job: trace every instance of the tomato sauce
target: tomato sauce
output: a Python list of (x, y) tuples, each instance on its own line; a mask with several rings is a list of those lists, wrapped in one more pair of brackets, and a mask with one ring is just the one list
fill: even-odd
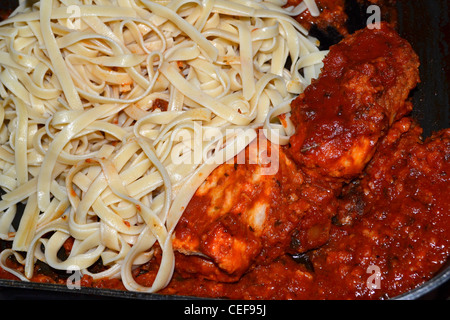
[(365, 175), (347, 186), (339, 200), (338, 213), (334, 219), (328, 243), (319, 249), (310, 251), (301, 258), (286, 255), (267, 265), (257, 266), (235, 283), (221, 283), (197, 279), (186, 279), (176, 276), (164, 293), (245, 299), (388, 299), (408, 291), (428, 280), (445, 264), (450, 253), (450, 204), (446, 198), (449, 193), (450, 161), (450, 130), (444, 130), (423, 143), (420, 138), (421, 130), (411, 119), (405, 118), (394, 125), (367, 169)]
[[(410, 290), (432, 278), (446, 262), (450, 253), (450, 204), (448, 200), (450, 171), (450, 130), (443, 130), (424, 142), (421, 138), (421, 129), (408, 117), (397, 122), (380, 144), (362, 176), (352, 180), (345, 186), (341, 195), (334, 202), (336, 211), (328, 231), (329, 239), (321, 248), (312, 249), (300, 255), (287, 254), (267, 263), (256, 264), (235, 282), (220, 282), (179, 273), (176, 268), (171, 283), (159, 293), (164, 294), (216, 298), (251, 299), (388, 299)], [(390, 50), (390, 43), (382, 41), (378, 38), (363, 38), (356, 50), (357, 59), (347, 60), (346, 46), (340, 46), (341, 50), (330, 57), (332, 67), (325, 76), (330, 80), (315, 84), (317, 95), (308, 97), (314, 103), (323, 105), (322, 111), (315, 114), (319, 128), (326, 129), (328, 122), (340, 122), (342, 113), (353, 108), (339, 90), (335, 90), (338, 94), (332, 101), (327, 93), (335, 85), (335, 80), (344, 67), (377, 57)], [(154, 260), (132, 271), (136, 281), (142, 285), (150, 287), (155, 279), (161, 255), (156, 248)], [(52, 270), (41, 263), (36, 263), (33, 282), (65, 284), (68, 274)], [(86, 287), (126, 290), (119, 279), (94, 280), (84, 275), (81, 284)], [(388, 71), (377, 75), (371, 82), (374, 87), (392, 85), (397, 79)], [(371, 122), (385, 130), (388, 124), (400, 115), (396, 114), (390, 118)], [(178, 267), (189, 268), (184, 263), (191, 263), (177, 253), (176, 262)], [(9, 257), (7, 265), (23, 272), (23, 267)], [(12, 279), (16, 278), (0, 268), (0, 278)], [(294, 190), (299, 186), (285, 184), (296, 181), (287, 179), (282, 187)], [(358, 134), (364, 135), (374, 127), (359, 128)], [(293, 147), (300, 153), (304, 145), (293, 141)], [(320, 220), (318, 216), (311, 216), (308, 223), (314, 224)], [(316, 132), (312, 136), (328, 134), (324, 131)], [(341, 141), (345, 147), (346, 135), (342, 136)], [(98, 264), (92, 268), (102, 269), (102, 265)], [(70, 241), (64, 248), (70, 251)], [(354, 46), (351, 54), (355, 55)]]
[[(285, 255), (268, 264), (255, 266), (238, 281), (233, 283), (218, 282), (195, 277), (186, 278), (175, 271), (172, 281), (160, 294), (165, 294), (217, 298), (244, 299), (388, 299), (408, 291), (430, 279), (446, 262), (450, 253), (450, 205), (448, 199), (450, 168), (450, 130), (443, 130), (425, 141), (420, 139), (421, 129), (411, 119), (405, 118), (396, 123), (385, 138), (361, 179), (355, 180), (343, 190), (333, 222), (328, 243), (319, 249), (309, 251), (300, 257)], [(134, 275), (138, 283), (150, 287), (156, 275), (160, 255), (157, 250), (155, 260), (135, 270)], [(82, 280), (82, 286), (125, 290), (120, 280), (93, 280), (86, 276)], [(43, 275), (43, 270), (38, 271), (33, 281), (64, 283), (57, 275)], [(12, 277), (2, 271), (1, 277)], [(183, 259), (177, 259), (178, 264), (183, 263)]]

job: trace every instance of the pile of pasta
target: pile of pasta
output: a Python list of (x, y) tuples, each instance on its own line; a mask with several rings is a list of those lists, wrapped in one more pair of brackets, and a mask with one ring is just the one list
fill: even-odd
[[(120, 278), (128, 291), (156, 292), (168, 284), (174, 271), (174, 255), (171, 240), (176, 224), (195, 191), (216, 167), (234, 157), (256, 138), (259, 128), (266, 128), (268, 138), (280, 144), (287, 143), (293, 127), (289, 120), (290, 102), (319, 74), (326, 51), (320, 51), (316, 40), (293, 18), (308, 8), (313, 15), (319, 13), (313, 1), (306, 1), (289, 8), (284, 0), (184, 0), (162, 1), (138, 0), (46, 0), (32, 3), (24, 0), (8, 19), (0, 23), (0, 187), (3, 191), (0, 203), (0, 239), (12, 242), (11, 247), (0, 254), (0, 266), (24, 281), (31, 281), (36, 261), (41, 261), (58, 270), (76, 270), (95, 279)], [(156, 278), (151, 287), (140, 286), (133, 277), (131, 270), (152, 260), (157, 245), (163, 253)], [(68, 257), (62, 260), (58, 255), (69, 239), (73, 240)], [(7, 259), (13, 256), (23, 267), (23, 272), (8, 267)], [(105, 268), (96, 274), (90, 269), (99, 259)]]

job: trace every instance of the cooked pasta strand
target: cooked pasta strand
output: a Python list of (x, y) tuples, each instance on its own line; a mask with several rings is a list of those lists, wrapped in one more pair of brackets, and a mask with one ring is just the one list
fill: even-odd
[[(0, 185), (5, 193), (0, 201), (0, 238), (12, 242), (12, 248), (0, 253), (0, 266), (26, 282), (33, 278), (34, 264), (39, 260), (58, 270), (77, 270), (94, 278), (120, 277), (127, 290), (157, 292), (169, 284), (175, 265), (172, 238), (174, 228), (195, 191), (215, 168), (236, 156), (256, 137), (258, 128), (265, 128), (269, 139), (284, 145), (293, 131), (289, 119), (289, 102), (316, 77), (325, 53), (292, 16), (309, 8), (314, 13), (314, 1), (301, 2), (296, 8), (284, 8), (284, 1), (252, 0), (159, 1), (143, 0), (46, 0), (31, 2), (23, 1), (11, 17), (0, 24)], [(145, 263), (151, 263), (156, 245), (163, 253), (154, 284), (149, 287), (139, 286), (131, 271)], [(10, 255), (25, 267), (23, 274), (6, 266)], [(95, 274), (89, 269), (100, 258), (106, 270)], [(63, 261), (57, 257), (63, 247), (69, 256)], [(26, 203), (24, 213), (17, 209), (20, 202)], [(17, 231), (12, 225), (21, 217)], [(283, 126), (277, 118), (284, 114)], [(67, 239), (74, 241), (68, 250)]]

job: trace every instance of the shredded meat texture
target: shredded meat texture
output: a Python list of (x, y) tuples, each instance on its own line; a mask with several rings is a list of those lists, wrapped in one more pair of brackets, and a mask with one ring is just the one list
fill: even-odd
[(300, 254), (323, 245), (328, 241), (333, 217), (336, 211), (337, 199), (344, 182), (359, 175), (375, 151), (378, 142), (395, 120), (411, 111), (411, 105), (407, 102), (408, 94), (418, 81), (418, 59), (407, 42), (400, 38), (394, 30), (384, 24), (380, 30), (364, 29), (332, 48), (325, 61), (321, 76), (292, 104), (292, 119), (297, 128), (289, 146), (277, 149), (277, 170), (275, 174), (260, 175), (264, 165), (249, 163), (248, 147), (245, 163), (225, 164), (216, 169), (196, 193), (184, 213), (175, 231), (174, 248), (177, 252), (177, 272), (188, 276), (193, 274), (212, 280), (227, 282), (237, 281), (255, 265), (268, 264), (284, 254)]

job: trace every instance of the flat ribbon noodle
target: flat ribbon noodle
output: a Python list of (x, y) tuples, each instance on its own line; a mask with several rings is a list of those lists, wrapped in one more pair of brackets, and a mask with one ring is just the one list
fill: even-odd
[[(304, 1), (294, 7), (287, 7), (285, 1), (249, 0), (158, 1), (142, 0), (50, 0), (46, 1), (22, 1), (10, 18), (0, 22), (0, 186), (4, 192), (0, 201), (0, 239), (12, 242), (12, 247), (0, 253), (0, 267), (25, 281), (33, 280), (36, 260), (59, 270), (77, 270), (93, 279), (119, 278), (129, 291), (157, 292), (169, 284), (175, 265), (172, 238), (177, 223), (196, 190), (213, 170), (242, 152), (257, 136), (260, 128), (273, 144), (286, 144), (293, 133), (290, 117), (290, 103), (318, 74), (326, 52), (318, 49), (318, 43), (293, 17), (308, 9), (315, 15), (317, 8), (313, 0)], [(139, 284), (132, 271), (143, 264), (156, 263), (155, 255), (157, 245), (163, 252), (154, 283), (148, 288)], [(25, 267), (22, 273), (7, 266), (9, 256)], [(95, 274), (90, 267), (100, 260), (104, 268)], [(20, 203), (26, 204), (23, 212), (17, 209)], [(61, 249), (65, 252), (66, 259), (60, 258)]]

